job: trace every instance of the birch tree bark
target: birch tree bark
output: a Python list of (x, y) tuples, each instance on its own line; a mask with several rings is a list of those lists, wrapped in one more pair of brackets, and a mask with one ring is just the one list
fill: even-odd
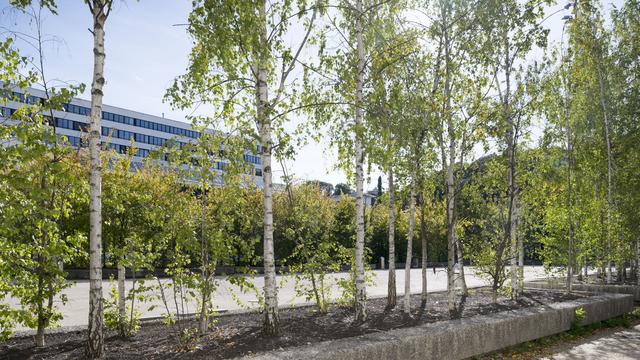
[(566, 80), (563, 76), (563, 82), (565, 94), (564, 105), (564, 110), (566, 133), (566, 148), (567, 168), (567, 206), (569, 229), (568, 228), (569, 235), (569, 258), (567, 271), (566, 288), (569, 293), (572, 291), (572, 287), (574, 266), (574, 234), (573, 211), (572, 207), (573, 203), (572, 195), (572, 153), (571, 130), (571, 124), (569, 114), (569, 109), (568, 88), (566, 84)]
[(89, 206), (90, 218), (89, 251), (90, 285), (88, 331), (87, 358), (102, 358), (104, 349), (103, 320), (102, 287), (102, 167), (100, 152), (103, 87), (105, 82), (104, 72), (105, 56), (104, 40), (105, 36), (105, 24), (111, 9), (112, 0), (92, 0), (87, 2), (93, 18), (93, 52), (94, 56), (93, 77), (91, 91), (91, 106), (89, 143), (90, 159), (90, 202)]
[(363, 322), (366, 318), (366, 293), (364, 273), (364, 210), (363, 187), (364, 176), (363, 172), (364, 154), (362, 141), (363, 111), (364, 100), (363, 93), (365, 62), (366, 61), (364, 47), (362, 16), (363, 16), (362, 0), (357, 0), (355, 22), (357, 61), (355, 110), (355, 139), (354, 143), (355, 155), (356, 181), (356, 233), (355, 256), (355, 318), (356, 322)]
[(118, 263), (117, 268), (117, 284), (118, 300), (119, 330), (120, 335), (123, 336), (126, 334), (126, 326), (125, 322), (126, 316), (126, 308), (125, 281), (126, 269), (124, 265)]
[[(518, 277), (517, 288), (520, 298), (523, 294), (524, 290), (524, 248), (523, 237), (517, 230), (515, 235), (517, 240), (518, 250)], [(517, 219), (516, 230), (520, 227), (522, 216), (521, 200), (519, 192), (516, 201), (516, 215)]]
[(636, 260), (635, 273), (636, 281), (637, 285), (640, 285), (640, 238), (638, 235), (637, 237), (635, 247), (635, 254)]
[(600, 63), (601, 59), (598, 59), (598, 80), (600, 91), (600, 102), (603, 114), (605, 139), (607, 151), (607, 252), (606, 283), (612, 283), (612, 263), (611, 259), (612, 247), (611, 233), (612, 209), (614, 205), (613, 194), (613, 163), (612, 148), (610, 132), (610, 126), (608, 110), (606, 98), (604, 76), (602, 66)]
[(447, 245), (448, 249), (447, 262), (447, 293), (448, 309), (451, 315), (456, 313), (455, 283), (454, 265), (455, 259), (455, 179), (454, 175), (455, 155), (455, 130), (451, 114), (451, 49), (448, 18), (449, 6), (449, 2), (445, 2), (441, 7), (442, 14), (443, 42), (445, 57), (444, 114), (449, 142), (448, 146), (449, 154), (449, 159), (447, 159), (444, 148), (444, 140), (442, 146), (442, 154), (443, 172), (446, 168), (446, 173), (445, 184), (446, 188), (447, 234)]
[(395, 256), (395, 196), (394, 192), (395, 190), (393, 172), (393, 170), (391, 166), (388, 173), (388, 180), (389, 186), (388, 195), (389, 199), (388, 210), (389, 223), (388, 232), (388, 244), (389, 250), (388, 259), (389, 263), (388, 276), (388, 286), (387, 309), (393, 309), (396, 305), (396, 279)]
[(203, 177), (201, 184), (202, 193), (200, 194), (201, 198), (200, 205), (201, 209), (200, 230), (201, 272), (201, 279), (202, 283), (200, 305), (200, 309), (198, 329), (200, 334), (204, 334), (208, 331), (209, 325), (208, 326), (209, 296), (209, 261), (210, 263), (208, 242), (206, 236), (206, 219), (207, 197), (207, 179)]
[[(263, 178), (263, 195), (264, 213), (263, 236), (264, 287), (265, 305), (264, 332), (270, 335), (278, 335), (280, 331), (279, 322), (275, 265), (273, 232), (272, 165), (271, 167), (273, 141), (269, 110), (268, 87), (268, 59), (264, 51), (260, 51), (256, 56), (256, 85), (257, 117), (261, 146), (261, 155)], [(259, 39), (260, 43), (267, 47), (266, 6), (266, 1), (262, 1), (262, 6), (259, 7), (259, 15), (265, 27), (260, 30)]]
[(405, 280), (404, 293), (403, 312), (406, 314), (410, 314), (411, 308), (411, 284), (410, 282), (411, 278), (410, 274), (411, 274), (412, 253), (414, 229), (415, 217), (415, 168), (411, 171), (410, 187), (409, 210), (409, 219), (407, 237), (407, 255), (405, 263)]
[(511, 285), (511, 299), (518, 300), (518, 284), (517, 268), (518, 250), (516, 236), (516, 217), (514, 216), (517, 187), (516, 186), (515, 151), (517, 132), (515, 121), (511, 112), (511, 101), (510, 97), (511, 91), (511, 66), (510, 43), (507, 29), (504, 34), (504, 43), (505, 54), (504, 61), (505, 91), (502, 96), (503, 116), (507, 128), (505, 141), (507, 146), (506, 152), (508, 161), (508, 166), (507, 183), (508, 189), (507, 193), (508, 197), (508, 209), (507, 218), (505, 226), (505, 236), (508, 238), (510, 246), (510, 263)]
[(425, 210), (426, 208), (425, 204), (424, 191), (421, 197), (421, 202), (420, 225), (421, 233), (420, 237), (421, 241), (421, 272), (422, 278), (421, 301), (421, 306), (424, 310), (427, 302), (427, 274), (428, 270), (427, 267), (428, 260), (427, 253), (427, 228), (425, 218)]

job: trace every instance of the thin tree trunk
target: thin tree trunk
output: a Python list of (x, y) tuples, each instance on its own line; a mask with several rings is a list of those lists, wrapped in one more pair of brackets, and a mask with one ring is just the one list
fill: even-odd
[(199, 330), (200, 334), (206, 334), (209, 327), (208, 321), (209, 309), (208, 299), (209, 301), (209, 252), (208, 243), (206, 239), (206, 210), (207, 202), (206, 198), (207, 194), (207, 185), (205, 181), (203, 181), (201, 189), (202, 189), (201, 198), (201, 219), (200, 237), (201, 259), (201, 279), (202, 283), (201, 288), (201, 298), (200, 305), (201, 307), (199, 317)]
[(509, 236), (510, 242), (510, 264), (511, 286), (511, 298), (514, 300), (518, 300), (519, 296), (517, 284), (518, 283), (517, 268), (518, 250), (517, 245), (516, 232), (516, 228), (514, 224), (516, 216), (514, 211), (510, 216), (512, 221), (508, 221)]
[(636, 266), (635, 271), (636, 281), (637, 285), (640, 285), (640, 237), (637, 237), (636, 242), (635, 257), (636, 255)]
[(396, 305), (396, 279), (395, 256), (395, 197), (394, 190), (395, 192), (393, 173), (392, 167), (389, 167), (388, 178), (389, 187), (388, 194), (389, 198), (388, 211), (389, 222), (388, 233), (388, 240), (389, 256), (388, 260), (389, 264), (388, 275), (388, 286), (387, 309), (393, 309)]
[(118, 303), (119, 325), (118, 324), (120, 336), (125, 337), (126, 335), (126, 314), (125, 281), (126, 269), (120, 262), (117, 266), (117, 281)]
[(101, 174), (102, 168), (100, 148), (101, 138), (101, 126), (103, 87), (105, 81), (104, 74), (105, 54), (104, 39), (105, 35), (104, 26), (111, 7), (111, 0), (93, 0), (88, 2), (93, 18), (93, 52), (94, 56), (93, 77), (91, 91), (91, 107), (89, 144), (90, 158), (90, 203), (89, 207), (90, 215), (89, 251), (90, 285), (87, 358), (102, 358), (104, 349), (102, 287), (102, 178)]
[(456, 254), (459, 266), (459, 272), (458, 279), (461, 289), (461, 294), (464, 296), (468, 295), (468, 289), (466, 283), (464, 269), (464, 255), (462, 247), (461, 240), (456, 236)]
[(37, 306), (37, 329), (35, 341), (36, 343), (36, 347), (45, 347), (45, 328), (46, 320), (44, 314), (43, 304), (44, 300), (43, 298), (44, 285), (42, 257), (39, 254), (38, 259), (39, 265), (38, 274), (37, 297), (38, 301)]
[(412, 256), (413, 238), (415, 218), (415, 167), (411, 176), (409, 206), (409, 220), (407, 238), (407, 255), (405, 263), (405, 276), (404, 297), (403, 312), (410, 315), (411, 307), (411, 270)]
[(427, 301), (427, 266), (428, 262), (427, 251), (427, 228), (425, 218), (425, 200), (424, 195), (422, 195), (421, 208), (420, 220), (421, 236), (421, 253), (422, 265), (421, 263), (422, 271), (422, 279), (421, 302), (421, 308), (425, 308)]
[(135, 305), (136, 293), (136, 286), (137, 282), (136, 277), (136, 271), (133, 267), (132, 270), (132, 283), (131, 296), (132, 294), (131, 302), (131, 306), (130, 310), (129, 319), (126, 325), (128, 328), (126, 332), (127, 336), (131, 334), (130, 331), (133, 327), (134, 321), (135, 308), (136, 304)]
[(444, 150), (444, 141), (442, 150), (443, 172), (446, 168), (446, 197), (447, 219), (447, 245), (448, 249), (447, 262), (447, 300), (449, 313), (453, 315), (456, 311), (455, 284), (454, 264), (455, 258), (455, 181), (453, 168), (455, 164), (455, 131), (451, 115), (451, 71), (450, 67), (451, 61), (450, 54), (448, 14), (449, 8), (448, 2), (442, 6), (442, 14), (443, 20), (442, 24), (444, 40), (445, 58), (445, 85), (444, 89), (445, 93), (444, 115), (447, 123), (447, 132), (449, 140), (449, 155), (448, 164)]
[(515, 208), (515, 202), (517, 190), (516, 184), (515, 153), (517, 130), (511, 113), (510, 104), (510, 70), (511, 66), (509, 49), (510, 49), (508, 34), (505, 34), (505, 47), (506, 51), (504, 67), (506, 88), (503, 97), (504, 117), (507, 128), (506, 140), (507, 144), (508, 172), (508, 211), (505, 229), (505, 236), (509, 238), (510, 250), (511, 298), (517, 301), (518, 297), (518, 284), (517, 268), (518, 250), (516, 236), (516, 216), (514, 216)]
[[(523, 237), (520, 233), (516, 232), (515, 236), (516, 236), (518, 247), (518, 279), (517, 288), (519, 297), (523, 295), (524, 289), (524, 250)], [(521, 201), (519, 193), (516, 200), (516, 206), (517, 222), (516, 229), (520, 226), (521, 222), (522, 211), (521, 206)]]
[(355, 119), (355, 126), (356, 130), (354, 147), (355, 151), (356, 183), (356, 233), (355, 256), (355, 322), (363, 322), (366, 318), (366, 293), (364, 273), (364, 210), (363, 187), (364, 176), (363, 172), (364, 154), (362, 140), (360, 133), (363, 125), (363, 93), (365, 62), (365, 57), (363, 33), (362, 14), (363, 9), (361, 0), (356, 0), (356, 16), (355, 25), (357, 48), (357, 60)]
[(569, 228), (568, 231), (569, 243), (567, 275), (567, 280), (566, 288), (569, 293), (572, 291), (572, 278), (574, 270), (574, 231), (573, 216), (572, 181), (571, 174), (572, 166), (572, 157), (571, 126), (569, 114), (569, 110), (568, 87), (564, 79), (565, 94), (564, 99), (564, 112), (566, 132), (566, 149), (567, 171), (567, 198), (566, 203), (568, 215)]
[[(44, 288), (45, 264), (46, 260), (42, 253), (43, 250), (48, 246), (48, 243), (46, 230), (40, 230), (40, 241), (38, 245), (43, 249), (37, 252), (37, 263), (38, 265), (36, 270), (37, 278), (37, 326), (35, 342), (36, 342), (36, 347), (45, 347), (45, 334), (46, 320), (44, 310)], [(44, 192), (47, 186), (46, 181), (47, 177), (44, 175), (48, 172), (47, 170), (48, 166), (46, 166), (40, 178), (40, 189)], [(40, 205), (45, 209), (47, 206), (47, 200), (44, 198)]]
[(264, 288), (265, 303), (263, 329), (265, 334), (275, 336), (279, 335), (280, 331), (276, 280), (274, 246), (273, 231), (273, 201), (272, 168), (271, 164), (272, 156), (272, 135), (268, 89), (268, 73), (269, 61), (267, 52), (267, 32), (266, 9), (267, 3), (263, 0), (259, 8), (259, 15), (265, 28), (260, 29), (259, 40), (263, 47), (256, 55), (256, 64), (254, 69), (256, 80), (257, 124), (259, 131), (261, 143), (261, 158), (263, 169), (263, 201), (264, 207), (263, 240)]
[[(468, 293), (464, 268), (464, 251), (461, 239), (456, 236), (456, 249), (459, 267), (459, 277), (458, 277), (461, 289), (461, 294), (466, 297)], [(464, 157), (465, 153), (466, 139), (465, 133), (463, 130), (460, 149), (460, 165), (461, 173), (464, 174)], [(460, 183), (460, 189), (457, 191), (461, 191), (463, 184), (463, 180)]]
[(603, 71), (600, 64), (598, 64), (598, 78), (600, 90), (600, 100), (603, 113), (605, 136), (607, 151), (607, 231), (607, 283), (611, 283), (612, 279), (612, 266), (611, 257), (612, 253), (611, 234), (611, 224), (612, 218), (611, 209), (614, 205), (613, 200), (613, 161), (609, 119), (606, 100), (604, 77)]

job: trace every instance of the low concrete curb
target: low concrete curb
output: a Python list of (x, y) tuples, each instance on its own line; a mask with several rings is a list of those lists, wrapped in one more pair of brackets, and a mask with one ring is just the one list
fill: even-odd
[(569, 330), (575, 316), (575, 309), (581, 307), (585, 309), (586, 315), (582, 323), (584, 325), (601, 321), (633, 311), (633, 296), (621, 294), (602, 294), (597, 296), (526, 309), (501, 312), (493, 314), (440, 322), (413, 327), (324, 342), (285, 350), (275, 351), (249, 356), (243, 359), (277, 360), (290, 359), (324, 359), (347, 360), (394, 359), (400, 360), (415, 359), (461, 359), (497, 350), (524, 342), (555, 334)]
[[(623, 285), (611, 284), (607, 285), (603, 284), (573, 284), (572, 289), (576, 291), (595, 293), (609, 293), (628, 294), (633, 295), (635, 301), (640, 303), (640, 286), (634, 285)], [(564, 289), (566, 284), (552, 281), (541, 281), (539, 282), (527, 282), (524, 286), (537, 289)]]

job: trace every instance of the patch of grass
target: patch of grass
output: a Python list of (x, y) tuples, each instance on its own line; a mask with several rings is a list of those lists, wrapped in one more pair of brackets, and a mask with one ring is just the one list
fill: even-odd
[[(585, 338), (603, 330), (617, 328), (628, 328), (640, 322), (640, 307), (636, 307), (632, 312), (600, 322), (583, 326), (582, 327), (577, 320), (570, 330), (566, 332), (542, 338), (527, 342), (495, 352), (476, 357), (474, 359), (488, 360), (489, 359), (531, 359), (551, 355), (549, 352), (550, 348), (559, 344), (575, 342)], [(576, 320), (581, 316), (576, 312)], [(581, 321), (585, 314), (582, 314)]]

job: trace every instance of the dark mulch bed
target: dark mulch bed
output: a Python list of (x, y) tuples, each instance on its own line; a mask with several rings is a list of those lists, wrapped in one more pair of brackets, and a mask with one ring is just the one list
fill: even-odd
[[(398, 308), (385, 312), (386, 299), (372, 299), (367, 302), (368, 319), (364, 324), (353, 325), (353, 313), (351, 309), (333, 306), (323, 315), (315, 314), (312, 307), (301, 307), (280, 311), (282, 334), (279, 338), (266, 337), (261, 333), (262, 315), (255, 313), (219, 315), (210, 333), (193, 341), (187, 349), (180, 347), (170, 327), (156, 323), (144, 325), (138, 334), (129, 339), (122, 339), (112, 334), (106, 336), (106, 359), (139, 359), (143, 358), (162, 359), (172, 358), (201, 359), (231, 358), (269, 350), (298, 346), (322, 341), (342, 338), (452, 319), (447, 310), (446, 293), (430, 293), (425, 311), (420, 310), (420, 296), (412, 296), (413, 312), (411, 318), (401, 312), (402, 298), (398, 298)], [(0, 345), (0, 359), (78, 359), (83, 357), (83, 348), (87, 333), (83, 331), (47, 334), (47, 347), (40, 349), (33, 348), (33, 337), (15, 338)], [(491, 293), (488, 289), (472, 289), (464, 304), (462, 312), (455, 317), (467, 317), (535, 306), (574, 299), (584, 296), (579, 294), (567, 295), (563, 292), (538, 290), (527, 290), (522, 300), (517, 303), (505, 298), (499, 298), (497, 303), (493, 303)], [(181, 325), (186, 328), (193, 328), (198, 325), (194, 320)]]

